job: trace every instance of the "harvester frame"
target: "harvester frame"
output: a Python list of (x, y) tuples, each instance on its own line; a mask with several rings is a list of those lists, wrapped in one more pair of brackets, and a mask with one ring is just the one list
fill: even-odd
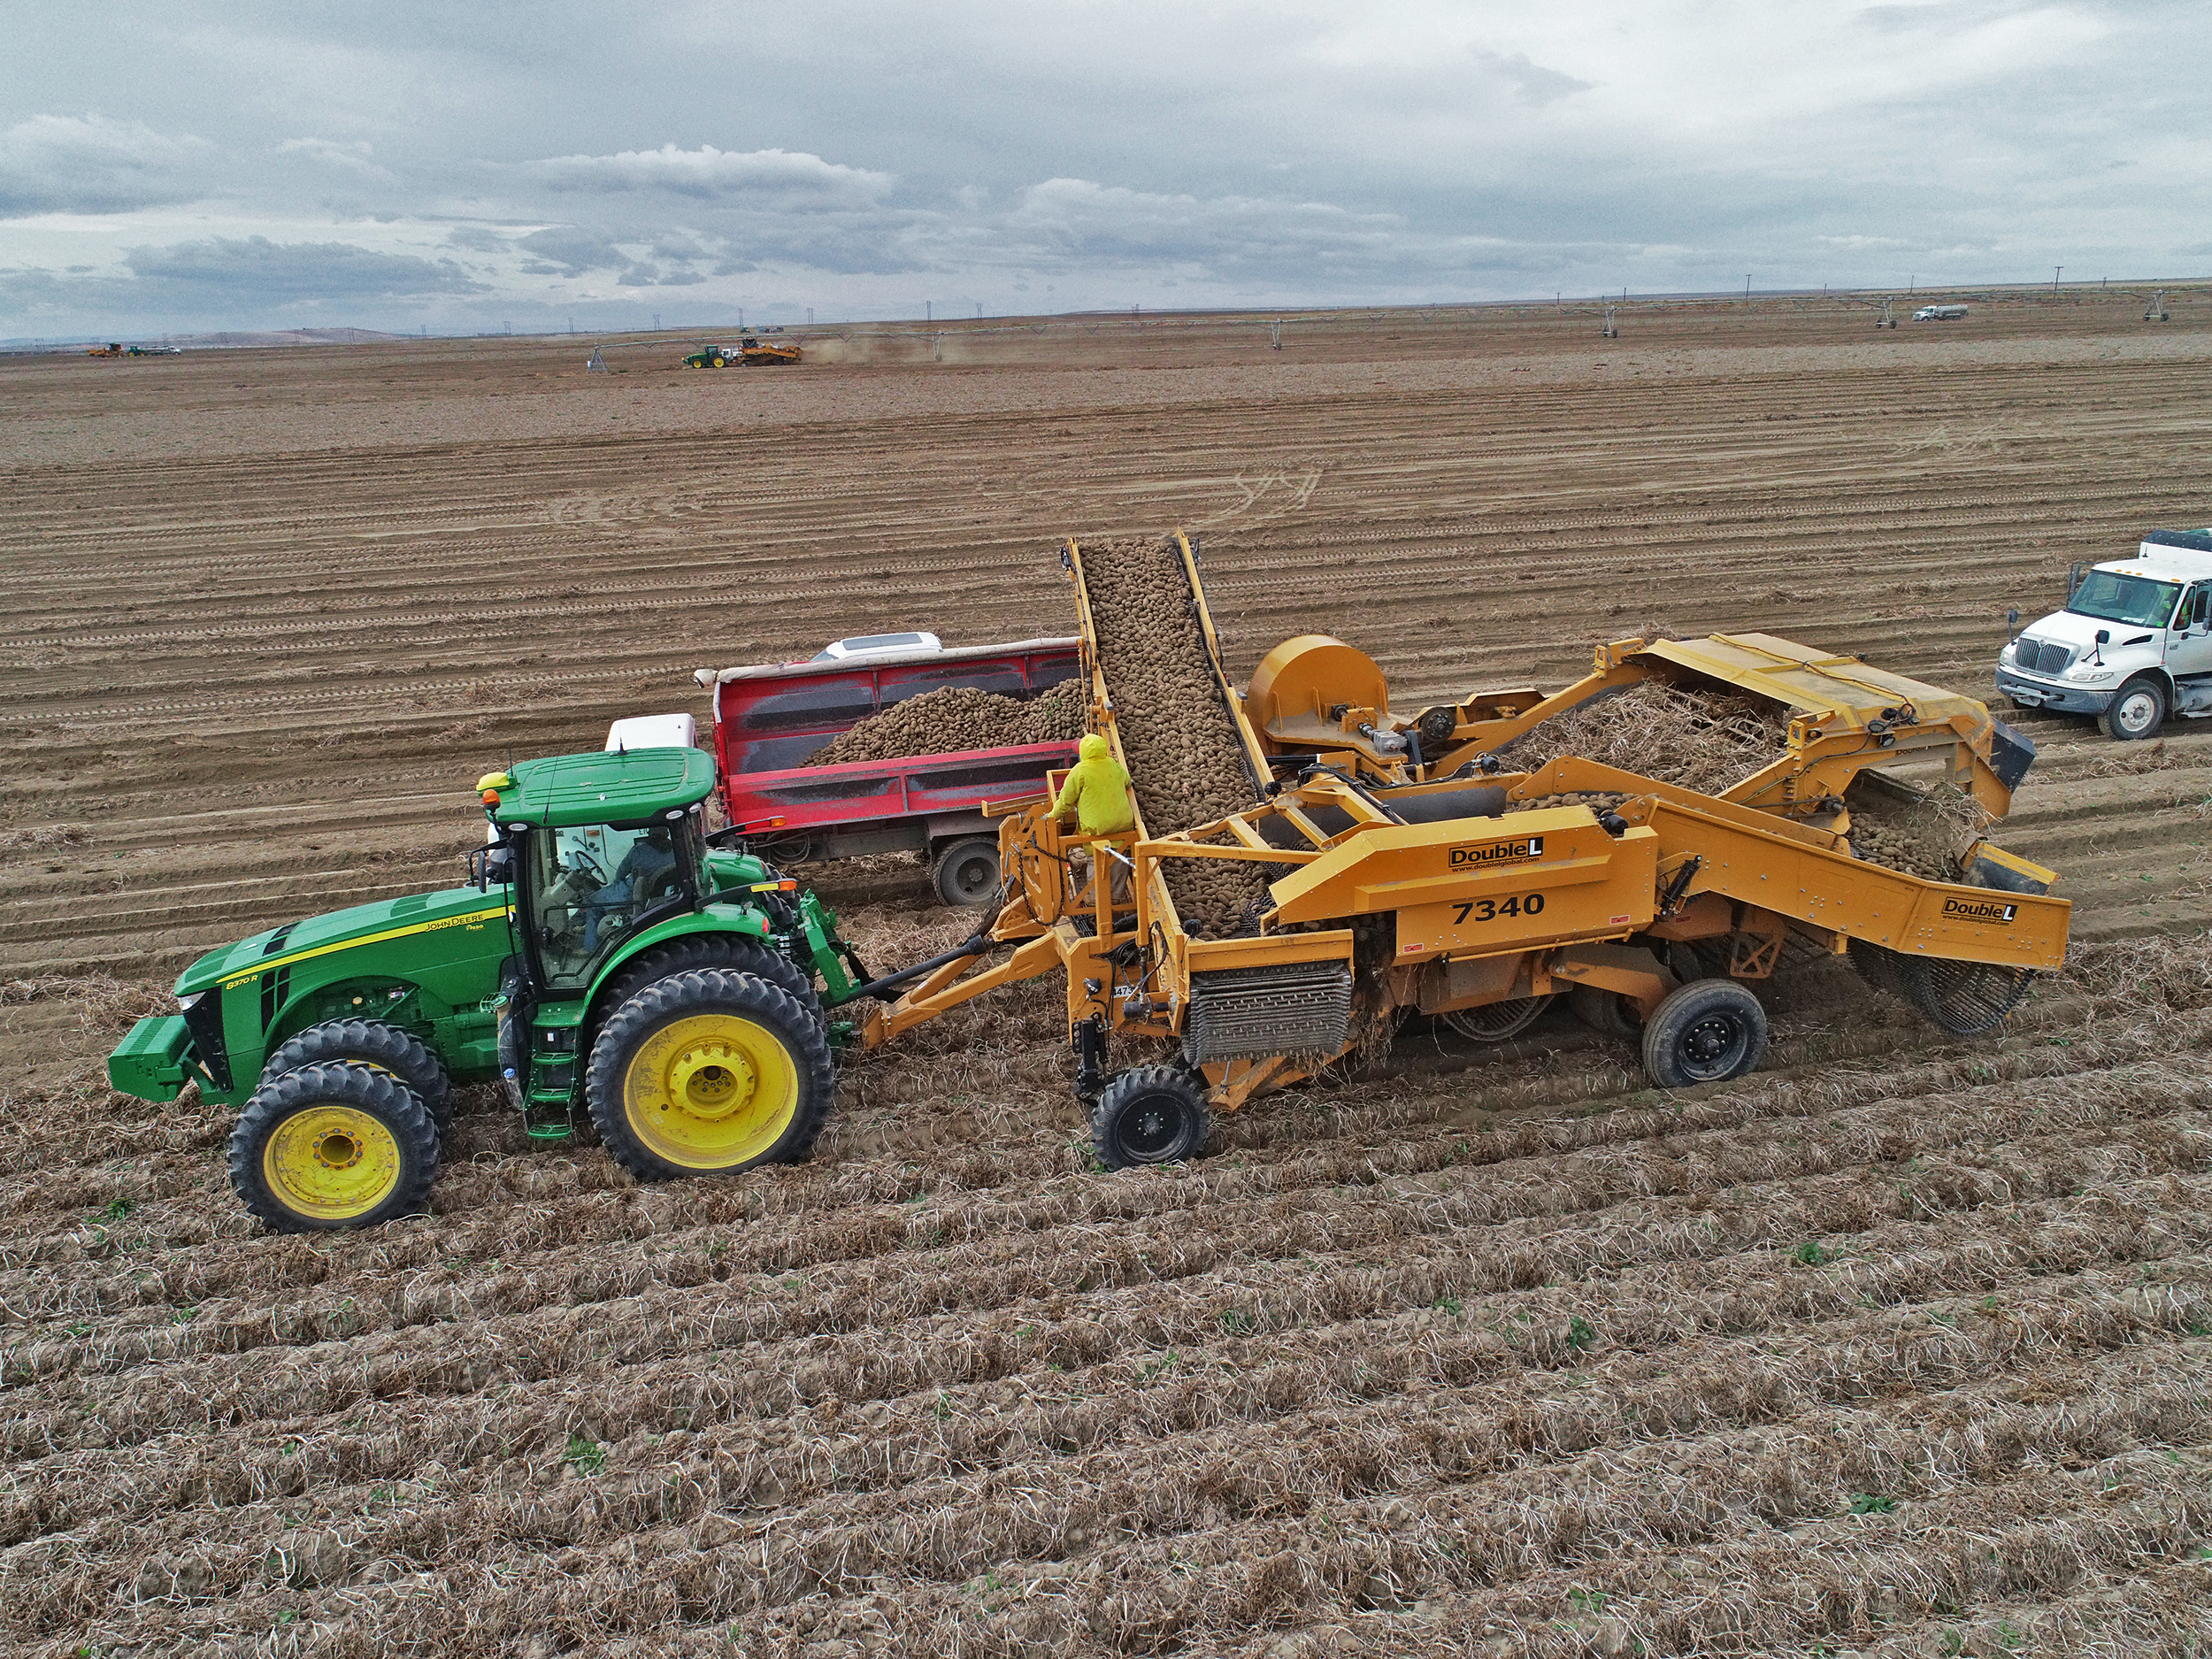
[[(1109, 1164), (1184, 1156), (1203, 1139), (1207, 1110), (1230, 1110), (1383, 1041), (1402, 1014), (1491, 1015), (1479, 1035), (1510, 1035), (1563, 991), (1624, 1035), (1641, 1023), (1646, 1068), (1663, 1087), (1723, 1080), (1752, 1069), (1765, 1044), (1765, 1018), (1747, 985), (1771, 976), (1786, 949), (1849, 956), (1865, 976), (1958, 1035), (1989, 1029), (2064, 955), (2070, 902), (2047, 895), (2054, 873), (1978, 837), (1961, 860), (1969, 882), (1932, 881), (1854, 856), (1846, 796), (1867, 772), (1908, 761), (1932, 766), (1991, 818), (2003, 814), (2035, 751), (1974, 700), (1764, 634), (1606, 644), (1586, 679), (1548, 697), (1528, 687), (1479, 694), (1402, 721), (1390, 714), (1381, 671), (1353, 648), (1319, 635), (1287, 641), (1264, 659), (1245, 697), (1229, 687), (1189, 540), (1173, 538), (1217, 680), (1251, 772), (1253, 807), (1177, 833), (1083, 836), (1056, 821), (1052, 793), (997, 806), (1007, 898), (990, 927), (920, 971), (860, 1028), (871, 1048), (1005, 984), (1062, 971), (1079, 1096), (1094, 1104), (1094, 1138)], [(1494, 752), (1558, 713), (1668, 674), (1787, 706), (1792, 713), (1784, 754), (1717, 795), (1572, 757), (1509, 771)], [(1173, 860), (1229, 859), (1270, 867), (1267, 911), (1240, 937), (1202, 940), (1185, 929), (1167, 879)], [(1076, 541), (1062, 557), (1076, 591), (1093, 728), (1125, 760)], [(1180, 1044), (1169, 1064), (1110, 1073), (1114, 1038)], [(1116, 901), (1106, 861), (1128, 864), (1130, 899)], [(1621, 797), (1614, 806), (1526, 803), (1576, 795)], [(1168, 1126), (1131, 1136), (1130, 1113)]]

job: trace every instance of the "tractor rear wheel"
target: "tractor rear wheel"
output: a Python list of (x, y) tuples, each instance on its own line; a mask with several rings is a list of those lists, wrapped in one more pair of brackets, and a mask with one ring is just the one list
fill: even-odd
[(953, 842), (936, 858), (931, 875), (939, 897), (947, 904), (956, 907), (987, 907), (999, 893), (1002, 882), (998, 844), (996, 837), (974, 837)]
[(391, 1072), (349, 1062), (326, 1061), (282, 1073), (263, 1082), (248, 1102), (230, 1139), (227, 1163), (232, 1186), (249, 1210), (277, 1232), (327, 1231), (376, 1225), (419, 1208), (429, 1192), (440, 1153), (436, 1128), (419, 1098)]
[(831, 1106), (834, 1087), (829, 1052), (819, 1021), (783, 988), (749, 973), (706, 970), (682, 972), (645, 985), (608, 1015), (592, 1047), (586, 1086), (591, 1116), (603, 1143), (631, 1172), (649, 1180), (741, 1170), (766, 1163), (802, 1161), (810, 1150)]
[(1644, 1027), (1642, 1050), (1645, 1067), (1653, 1082), (1663, 1088), (1678, 1088), (1732, 1079), (1751, 1072), (1763, 1055), (1769, 1025), (1759, 999), (1743, 985), (1730, 979), (1702, 979), (1675, 989), (1662, 1002)]
[(308, 1065), (334, 1061), (353, 1063), (394, 1075), (416, 1094), (442, 1135), (452, 1127), (451, 1080), (440, 1057), (417, 1037), (396, 1026), (365, 1018), (345, 1018), (308, 1027), (289, 1039), (271, 1056), (262, 1071), (263, 1082)]
[(1188, 1072), (1169, 1065), (1147, 1065), (1126, 1071), (1109, 1083), (1092, 1115), (1092, 1137), (1099, 1160), (1110, 1170), (1184, 1161), (1197, 1156), (1209, 1135), (1211, 1122), (1200, 1084)]
[(648, 984), (688, 972), (714, 971), (753, 975), (781, 988), (804, 1007), (818, 1025), (825, 1019), (818, 991), (810, 975), (765, 944), (748, 935), (721, 933), (687, 935), (641, 952), (611, 975), (597, 1001), (603, 1017)]

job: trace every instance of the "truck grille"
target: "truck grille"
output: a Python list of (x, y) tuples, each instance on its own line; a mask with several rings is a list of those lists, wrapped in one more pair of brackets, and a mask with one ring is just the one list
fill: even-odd
[(1192, 997), (1184, 1024), (1184, 1054), (1193, 1064), (1243, 1056), (1337, 1053), (1348, 1040), (1353, 981), (1348, 965), (1340, 961), (1232, 970), (1192, 975)]
[(2068, 667), (2074, 656), (2074, 649), (2062, 643), (2023, 639), (2016, 654), (2016, 664), (2024, 672), (2052, 676), (2061, 673)]

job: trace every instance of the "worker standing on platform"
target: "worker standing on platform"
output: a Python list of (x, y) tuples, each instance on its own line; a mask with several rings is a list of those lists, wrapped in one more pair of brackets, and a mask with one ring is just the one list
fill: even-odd
[[(1080, 740), (1078, 764), (1069, 771), (1055, 805), (1055, 817), (1064, 824), (1072, 815), (1080, 832), (1087, 835), (1117, 835), (1134, 828), (1136, 804), (1129, 772), (1113, 756), (1106, 737), (1092, 733)], [(1093, 870), (1101, 856), (1112, 860), (1110, 892), (1116, 903), (1131, 902), (1128, 864), (1109, 852), (1093, 852)], [(1079, 882), (1079, 903), (1088, 897), (1090, 879)]]

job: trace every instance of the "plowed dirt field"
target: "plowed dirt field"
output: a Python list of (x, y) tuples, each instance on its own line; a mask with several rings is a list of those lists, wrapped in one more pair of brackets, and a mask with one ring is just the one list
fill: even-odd
[[(2057, 868), (2076, 906), (2074, 963), (1995, 1038), (1951, 1044), (1831, 963), (1772, 982), (1775, 1050), (1752, 1078), (1674, 1096), (1647, 1089), (1629, 1050), (1555, 1011), (1502, 1049), (1410, 1026), (1379, 1073), (1282, 1095), (1223, 1124), (1202, 1162), (1133, 1175), (1091, 1168), (1052, 987), (1017, 988), (851, 1064), (812, 1163), (734, 1180), (641, 1188), (592, 1146), (535, 1152), (488, 1091), (466, 1092), (427, 1216), (358, 1236), (257, 1233), (224, 1180), (227, 1112), (113, 1095), (101, 1057), (196, 954), (297, 914), (449, 883), (480, 828), (468, 786), (508, 756), (596, 745), (612, 716), (700, 706), (690, 670), (808, 653), (834, 635), (923, 625), (961, 644), (1070, 629), (1052, 540), (1193, 528), (1235, 671), (1289, 633), (1335, 632), (1380, 660), (1399, 703), (1580, 672), (1591, 641), (1637, 630), (1771, 630), (1985, 696), (2006, 608), (2053, 609), (2070, 561), (2117, 556), (2147, 527), (2212, 522), (2212, 296), (2190, 292), (2161, 326), (2121, 295), (1978, 303), (1967, 324), (1878, 332), (1841, 302), (1624, 308), (1617, 341), (1588, 312), (1387, 313), (1288, 326), (1162, 319), (874, 345), (777, 373), (673, 373), (681, 348), (609, 353), (624, 373), (585, 375), (586, 342), (488, 342), (199, 354), (166, 361), (0, 360), (0, 1647), (35, 1653), (787, 1654), (2197, 1654), (2212, 1642), (2212, 721), (2131, 747), (2054, 718), (2021, 721), (2044, 749), (2001, 840)], [(966, 932), (911, 865), (888, 859), (821, 873), (869, 960), (914, 958)]]

